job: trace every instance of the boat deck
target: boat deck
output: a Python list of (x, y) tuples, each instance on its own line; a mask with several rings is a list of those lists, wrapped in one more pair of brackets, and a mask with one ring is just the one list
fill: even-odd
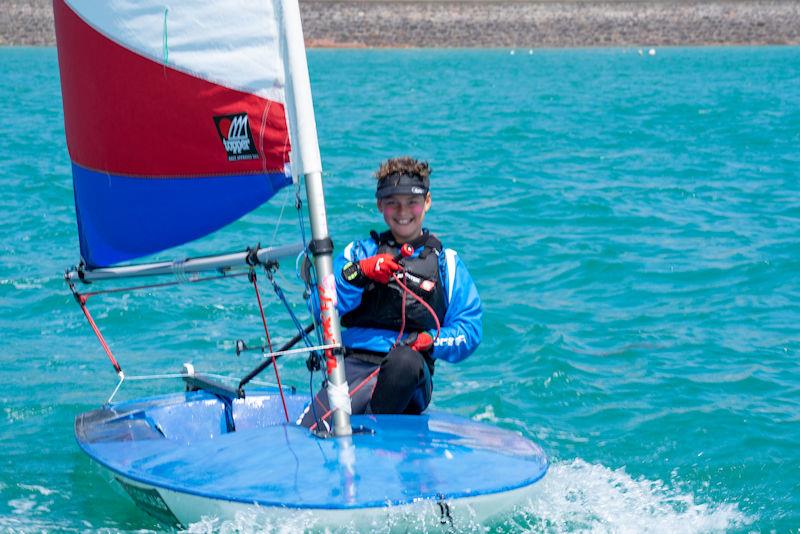
[[(533, 484), (547, 472), (547, 458), (537, 445), (513, 432), (449, 414), (433, 412), (417, 416), (397, 415), (353, 416), (352, 424), (369, 430), (354, 434), (351, 439), (319, 438), (303, 427), (285, 423), (279, 396), (271, 392), (256, 393), (231, 404), (236, 431), (230, 432), (225, 400), (201, 391), (157, 397), (114, 405), (80, 415), (75, 424), (78, 443), (94, 460), (125, 478), (147, 486), (219, 500), (295, 508), (363, 508), (405, 504), (424, 499), (453, 499), (506, 492)], [(300, 414), (308, 400), (307, 396), (289, 395), (286, 402), (293, 420)]]

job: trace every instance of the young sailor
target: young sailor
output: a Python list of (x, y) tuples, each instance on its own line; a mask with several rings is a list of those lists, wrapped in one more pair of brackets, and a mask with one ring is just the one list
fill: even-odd
[[(436, 359), (456, 363), (470, 355), (480, 343), (482, 334), (481, 303), (475, 284), (455, 251), (443, 248), (441, 242), (422, 225), (431, 203), (428, 163), (402, 156), (384, 162), (375, 174), (377, 181), (377, 207), (388, 227), (384, 233), (371, 232), (370, 238), (349, 243), (334, 261), (339, 313), (343, 327), (342, 338), (345, 349), (345, 371), (351, 393), (353, 414), (373, 413), (420, 414), (429, 405), (432, 393), (432, 377)], [(328, 409), (327, 393), (323, 387), (298, 422), (311, 427)]]

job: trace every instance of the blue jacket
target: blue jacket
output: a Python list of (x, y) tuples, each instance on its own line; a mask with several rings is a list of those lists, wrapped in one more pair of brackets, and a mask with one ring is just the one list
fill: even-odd
[[(435, 343), (432, 357), (453, 363), (461, 361), (470, 355), (478, 346), (482, 338), (482, 305), (475, 285), (465, 266), (454, 250), (445, 248), (439, 259), (440, 282), (447, 298), (447, 308), (439, 337)], [(340, 316), (360, 306), (363, 289), (350, 284), (342, 277), (342, 268), (349, 261), (358, 261), (376, 254), (378, 246), (372, 238), (352, 242), (334, 259), (333, 268), (336, 281), (338, 302), (337, 308)], [(389, 352), (397, 336), (397, 331), (360, 327), (352, 327), (342, 330), (342, 338), (344, 346), (353, 349), (361, 349), (378, 352)], [(436, 329), (429, 331), (431, 337), (435, 337)]]

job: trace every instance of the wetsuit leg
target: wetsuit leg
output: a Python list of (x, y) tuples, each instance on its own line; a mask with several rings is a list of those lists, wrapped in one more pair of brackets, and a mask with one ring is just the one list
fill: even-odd
[[(345, 367), (345, 375), (351, 390), (356, 387), (372, 372), (376, 369), (379, 365), (348, 357), (344, 359)], [(329, 410), (329, 403), (326, 389), (321, 388), (315, 396), (313, 408), (310, 404), (297, 422), (303, 426), (310, 427), (316, 422), (315, 417), (320, 418)], [(352, 414), (362, 414), (366, 412), (372, 392), (375, 386), (376, 377), (374, 377), (351, 397)], [(326, 420), (330, 421), (330, 417)]]
[(405, 345), (398, 345), (387, 354), (381, 365), (376, 386), (369, 404), (372, 413), (396, 414), (406, 413), (411, 414), (419, 414), (426, 408), (431, 398), (432, 382), (429, 368), (422, 355), (418, 352)]

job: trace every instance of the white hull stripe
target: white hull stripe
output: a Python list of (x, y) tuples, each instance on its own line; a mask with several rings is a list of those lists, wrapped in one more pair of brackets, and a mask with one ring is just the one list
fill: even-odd
[[(174, 491), (134, 481), (117, 474), (117, 481), (125, 485), (158, 492), (157, 503), (143, 503), (127, 490), (136, 503), (151, 514), (157, 511), (164, 515), (174, 516), (185, 527), (209, 517), (240, 524), (244, 521), (257, 529), (270, 530), (276, 525), (289, 526), (298, 531), (316, 527), (355, 529), (359, 531), (367, 531), (400, 521), (407, 522), (413, 517), (414, 530), (455, 532), (484, 523), (510, 512), (517, 506), (525, 505), (542, 494), (537, 483), (512, 490), (478, 496), (419, 501), (409, 504), (379, 507), (341, 509), (331, 508), (298, 508), (248, 504), (208, 498)], [(153, 511), (154, 504), (159, 508)]]

